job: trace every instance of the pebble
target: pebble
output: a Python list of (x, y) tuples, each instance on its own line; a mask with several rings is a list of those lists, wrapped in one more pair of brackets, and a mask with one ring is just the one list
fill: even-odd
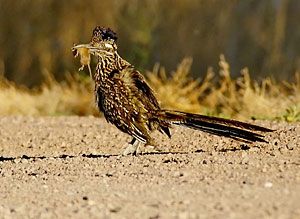
[(177, 171), (174, 173), (174, 177), (180, 177), (184, 176), (184, 173), (180, 172), (181, 171)]
[(286, 146), (287, 149), (289, 150), (293, 150), (294, 148), (294, 144), (292, 143), (288, 143)]
[(121, 207), (119, 206), (110, 206), (109, 209), (110, 212), (115, 213), (119, 212), (121, 209)]
[(269, 188), (273, 187), (273, 183), (271, 182), (266, 182), (264, 185), (265, 188)]

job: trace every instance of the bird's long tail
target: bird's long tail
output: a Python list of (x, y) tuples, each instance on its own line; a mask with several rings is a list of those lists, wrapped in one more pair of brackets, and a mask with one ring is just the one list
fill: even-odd
[(275, 130), (273, 130), (259, 126), (247, 123), (234, 120), (220, 118), (195, 114), (187, 113), (176, 111), (164, 110), (159, 111), (159, 118), (169, 123), (184, 126), (195, 129), (210, 133), (215, 135), (228, 137), (239, 140), (250, 142), (256, 142), (254, 141), (263, 142), (267, 142), (262, 138), (265, 137), (261, 134), (255, 133), (257, 131), (262, 132), (271, 132)]

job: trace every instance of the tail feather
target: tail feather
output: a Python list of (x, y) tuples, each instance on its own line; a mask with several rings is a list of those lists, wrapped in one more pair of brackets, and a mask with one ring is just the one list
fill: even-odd
[(188, 127), (193, 128), (207, 132), (213, 134), (221, 136), (235, 138), (240, 140), (244, 140), (252, 142), (258, 141), (261, 142), (267, 142), (263, 139), (262, 138), (263, 136), (259, 134), (252, 132), (240, 129), (233, 127), (217, 124), (207, 123), (209, 122), (196, 121), (198, 122), (192, 121), (187, 121), (186, 123), (180, 124)]
[(239, 121), (220, 118), (200, 115), (196, 114), (186, 113), (175, 111), (162, 110), (164, 111), (160, 111), (160, 115), (163, 119), (168, 121), (173, 124), (180, 125), (199, 130), (219, 136), (223, 136), (245, 141), (252, 142), (267, 142), (263, 139), (264, 135), (259, 134), (252, 131), (269, 132), (273, 131), (273, 130), (259, 126)]

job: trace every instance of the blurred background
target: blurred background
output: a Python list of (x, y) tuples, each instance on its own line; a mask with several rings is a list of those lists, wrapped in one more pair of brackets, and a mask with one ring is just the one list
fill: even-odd
[(193, 57), (192, 67), (193, 77), (199, 77), (204, 75), (209, 67), (217, 68), (220, 54), (224, 54), (230, 65), (232, 77), (236, 77), (242, 68), (248, 66), (251, 76), (258, 80), (263, 77), (270, 76), (279, 80), (292, 80), (296, 71), (300, 69), (300, 0), (247, 0), (243, 1), (233, 0), (224, 1), (220, 0), (145, 0), (141, 1), (135, 0), (122, 1), (118, 0), (91, 0), (87, 1), (81, 0), (20, 0), (16, 1), (0, 0), (0, 73), (11, 81), (30, 87), (39, 86), (42, 82), (44, 73), (49, 72), (59, 81), (64, 79), (66, 73), (76, 72), (79, 66), (78, 60), (74, 60), (70, 47), (75, 43), (87, 43), (90, 39), (93, 28), (97, 25), (112, 27), (118, 34), (120, 54), (140, 70), (151, 70), (155, 63), (159, 63), (169, 71), (175, 69), (179, 62), (185, 57)]

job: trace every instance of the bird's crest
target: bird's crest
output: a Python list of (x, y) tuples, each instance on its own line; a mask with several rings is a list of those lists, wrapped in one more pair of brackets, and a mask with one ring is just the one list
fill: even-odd
[(93, 31), (92, 41), (94, 41), (98, 42), (104, 40), (111, 40), (116, 41), (117, 39), (117, 35), (113, 30), (109, 28), (105, 28), (100, 26), (96, 26)]

